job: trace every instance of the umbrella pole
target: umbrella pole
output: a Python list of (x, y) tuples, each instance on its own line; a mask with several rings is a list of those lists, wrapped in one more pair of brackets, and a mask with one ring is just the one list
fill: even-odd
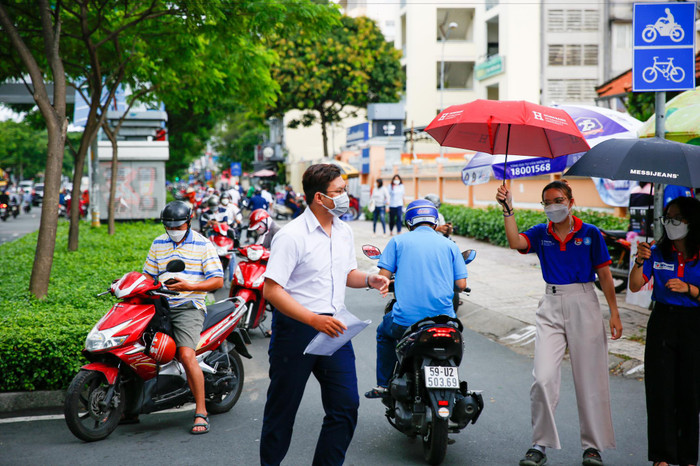
[[(507, 173), (507, 159), (509, 146), (509, 142), (510, 134), (511, 124), (508, 125), (505, 154), (504, 164), (503, 183), (504, 187), (506, 183)], [(512, 212), (510, 208), (504, 200), (503, 205), (505, 208), (508, 215), (510, 215)]]
[[(653, 236), (651, 230), (651, 225), (654, 221), (653, 216), (653, 211), (654, 205), (652, 204), (651, 208), (646, 208), (646, 215), (645, 234), (645, 240)], [(651, 184), (650, 193), (653, 200), (654, 192), (654, 183), (649, 183)]]

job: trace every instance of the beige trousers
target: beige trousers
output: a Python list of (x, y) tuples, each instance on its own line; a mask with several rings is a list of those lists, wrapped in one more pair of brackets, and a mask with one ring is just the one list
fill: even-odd
[(561, 380), (561, 363), (568, 346), (572, 369), (578, 409), (582, 449), (593, 447), (600, 451), (616, 447), (615, 443), (611, 412), (608, 366), (607, 338), (600, 306), (592, 283), (562, 285), (547, 285), (546, 293), (540, 301), (536, 316), (536, 343), (533, 375), (534, 381), (530, 393), (534, 444), (557, 449), (561, 447), (554, 416), (559, 399)]

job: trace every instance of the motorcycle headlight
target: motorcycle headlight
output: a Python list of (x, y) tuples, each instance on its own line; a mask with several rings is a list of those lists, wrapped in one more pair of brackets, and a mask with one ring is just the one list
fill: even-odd
[(240, 267), (237, 266), (234, 273), (234, 277), (236, 281), (237, 284), (241, 285), (245, 285), (245, 281), (242, 274)]
[(132, 320), (130, 320), (110, 329), (99, 330), (96, 325), (86, 337), (85, 347), (87, 351), (92, 352), (105, 350), (122, 345), (129, 335), (124, 335), (115, 337), (114, 335), (119, 332), (130, 324)]
[(261, 249), (256, 249), (248, 248), (247, 251), (247, 257), (252, 261), (259, 261), (263, 254), (263, 250)]
[(258, 288), (262, 286), (265, 277), (262, 274), (260, 277), (255, 280), (252, 284), (252, 288)]

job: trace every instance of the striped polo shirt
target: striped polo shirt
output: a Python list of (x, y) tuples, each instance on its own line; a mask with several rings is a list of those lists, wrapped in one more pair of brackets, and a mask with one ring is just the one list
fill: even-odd
[[(209, 240), (194, 230), (189, 230), (187, 237), (179, 245), (172, 241), (166, 233), (159, 236), (153, 241), (143, 268), (143, 272), (155, 278), (159, 274), (166, 271), (166, 266), (171, 260), (180, 259), (185, 263), (185, 271), (174, 274), (168, 274), (167, 278), (175, 277), (192, 282), (198, 283), (214, 277), (223, 277), (222, 265), (214, 247)], [(176, 296), (167, 296), (171, 307), (177, 307), (191, 300), (197, 308), (205, 310), (205, 301), (207, 293), (203, 291), (190, 291), (188, 292), (181, 292)], [(167, 277), (161, 277), (164, 281)]]

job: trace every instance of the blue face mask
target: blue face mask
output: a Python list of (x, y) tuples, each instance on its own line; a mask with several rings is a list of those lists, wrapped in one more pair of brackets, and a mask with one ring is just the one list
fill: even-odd
[(335, 197), (330, 197), (323, 193), (319, 193), (329, 199), (333, 200), (335, 208), (330, 209), (324, 205), (324, 209), (325, 208), (335, 217), (340, 217), (348, 211), (349, 205), (349, 199), (348, 194), (345, 192)]

